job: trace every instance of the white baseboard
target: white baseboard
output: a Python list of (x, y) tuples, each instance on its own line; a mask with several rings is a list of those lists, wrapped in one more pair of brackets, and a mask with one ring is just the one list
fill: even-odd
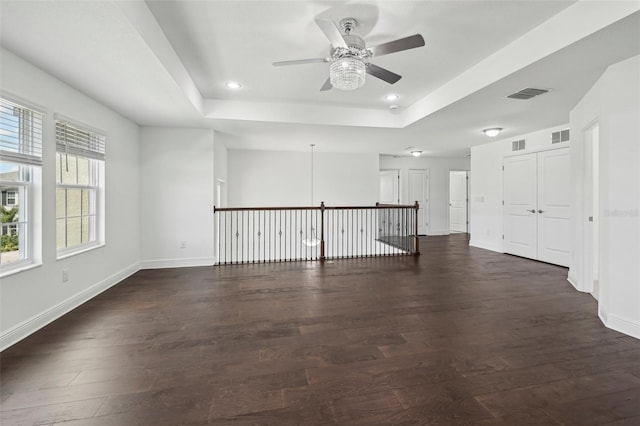
[(119, 283), (139, 270), (139, 265), (136, 263), (114, 274), (52, 307), (28, 319), (6, 331), (0, 335), (0, 351), (4, 350), (35, 332), (101, 293)]
[(449, 235), (450, 233), (450, 232), (445, 230), (437, 231), (438, 230), (434, 231), (432, 230), (428, 232), (427, 231), (427, 236), (438, 236)]
[(640, 323), (629, 320), (625, 318), (620, 317), (616, 315), (612, 314), (607, 315), (601, 312), (600, 311), (599, 316), (605, 326), (609, 328), (624, 334), (635, 338), (640, 340)]
[(578, 285), (577, 281), (573, 275), (572, 277), (572, 273), (571, 268), (568, 273), (567, 280), (576, 290), (580, 291)]
[(188, 267), (209, 266), (213, 266), (215, 263), (215, 257), (205, 257), (203, 258), (195, 258), (173, 259), (145, 260), (140, 262), (140, 269), (153, 269), (176, 268)]
[(483, 242), (471, 239), (469, 243), (469, 246), (475, 247), (500, 253), (504, 253), (502, 247), (498, 247), (492, 244), (487, 244)]

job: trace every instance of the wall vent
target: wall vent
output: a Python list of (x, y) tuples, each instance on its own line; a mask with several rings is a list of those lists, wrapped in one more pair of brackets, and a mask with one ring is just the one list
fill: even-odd
[(522, 100), (527, 100), (539, 95), (549, 92), (549, 90), (543, 89), (529, 88), (525, 88), (513, 94), (507, 96), (507, 98), (517, 99)]
[(525, 141), (523, 138), (522, 140), (514, 141), (512, 143), (512, 151), (517, 151), (524, 150), (525, 148)]
[(567, 129), (551, 133), (551, 143), (554, 144), (564, 142), (568, 142), (570, 139), (570, 130), (568, 129)]

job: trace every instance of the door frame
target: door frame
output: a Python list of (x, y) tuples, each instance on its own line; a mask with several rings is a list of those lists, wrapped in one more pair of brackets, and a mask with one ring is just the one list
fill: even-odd
[(466, 211), (466, 233), (470, 235), (470, 211), (469, 206), (470, 184), (470, 171), (462, 169), (449, 169), (447, 176), (447, 235), (451, 235), (451, 214), (450, 210), (451, 204), (451, 172), (466, 172), (466, 201), (465, 205)]
[[(599, 301), (602, 299), (602, 292), (601, 280), (598, 280), (598, 288), (594, 289), (594, 260), (600, 265), (601, 263), (599, 247), (594, 247), (594, 241), (596, 234), (600, 236), (599, 221), (599, 204), (595, 205), (595, 200), (599, 201), (599, 194), (595, 194), (599, 189), (599, 182), (595, 183), (594, 171), (599, 169), (599, 130), (600, 126), (598, 121), (594, 121), (583, 129), (584, 153), (584, 176), (583, 187), (584, 191), (583, 206), (583, 214), (581, 219), (583, 231), (583, 272), (584, 282), (581, 290), (592, 294), (595, 299)], [(598, 130), (598, 138), (594, 143), (592, 132), (597, 128)], [(589, 222), (589, 212), (594, 216), (594, 222)], [(596, 148), (598, 151), (598, 155), (594, 159), (594, 155)], [(593, 294), (594, 290), (597, 291), (597, 296)], [(597, 252), (593, 251), (597, 248)]]

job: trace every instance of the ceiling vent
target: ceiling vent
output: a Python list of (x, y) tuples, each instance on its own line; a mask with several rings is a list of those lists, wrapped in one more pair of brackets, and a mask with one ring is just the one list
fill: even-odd
[(543, 89), (529, 88), (525, 88), (516, 93), (507, 96), (508, 98), (524, 100), (527, 100), (539, 95), (549, 92), (549, 90)]

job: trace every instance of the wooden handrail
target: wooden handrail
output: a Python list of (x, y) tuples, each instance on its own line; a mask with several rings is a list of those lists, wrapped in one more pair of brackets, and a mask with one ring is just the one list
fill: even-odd
[(271, 211), (294, 210), (319, 210), (323, 209), (330, 210), (366, 209), (370, 210), (377, 209), (408, 208), (419, 208), (416, 204), (411, 205), (389, 204), (383, 204), (377, 203), (373, 206), (325, 206), (323, 202), (320, 206), (278, 207), (230, 207), (222, 208), (214, 206), (213, 213), (220, 211), (220, 212), (233, 211)]

